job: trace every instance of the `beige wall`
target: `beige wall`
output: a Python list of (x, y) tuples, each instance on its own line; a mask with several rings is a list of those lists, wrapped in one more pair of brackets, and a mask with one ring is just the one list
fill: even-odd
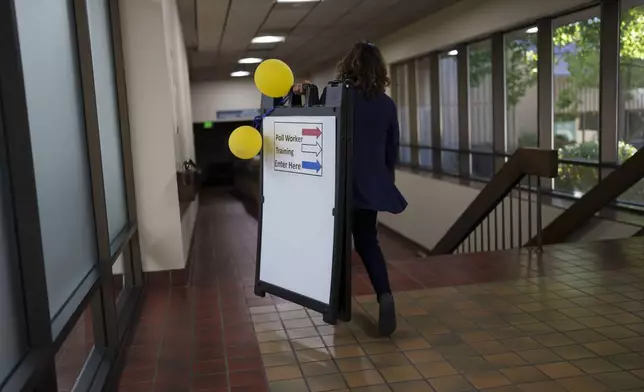
[[(585, 0), (464, 0), (380, 40), (378, 44), (388, 64), (408, 59), (495, 32), (530, 22), (538, 18), (567, 10), (589, 2)], [(446, 231), (478, 194), (476, 189), (400, 171), (397, 178), (398, 185), (410, 202), (409, 210), (399, 216), (381, 215), (381, 222), (395, 230), (428, 248), (432, 248)], [(250, 104), (259, 101), (259, 96), (250, 80), (193, 85), (193, 112), (195, 121), (213, 120), (216, 110), (248, 108)], [(591, 240), (629, 236), (637, 230), (634, 226), (603, 220), (596, 219), (588, 226), (588, 230), (581, 236), (581, 240)], [(335, 78), (335, 67), (325, 66), (311, 74), (309, 78), (320, 87)], [(517, 107), (517, 118), (536, 115), (536, 104), (531, 100), (536, 94), (529, 94)], [(544, 207), (544, 226), (564, 210), (554, 207)], [(527, 209), (528, 200), (522, 202), (523, 209)]]
[[(166, 51), (173, 103), (173, 114), (175, 129), (174, 137), (175, 157), (175, 165), (177, 170), (181, 170), (184, 162), (191, 159), (195, 160), (194, 141), (190, 83), (186, 50), (176, 0), (164, 0), (163, 6), (166, 37)], [(183, 259), (187, 261), (198, 209), (198, 199), (186, 209), (181, 219), (181, 225), (183, 244)]]
[(420, 55), (432, 51), (448, 48), (452, 45), (467, 41), (496, 31), (508, 29), (525, 23), (529, 23), (538, 18), (560, 12), (589, 3), (588, 0), (498, 0), (465, 0), (445, 9), (378, 41), (379, 46), (388, 62), (396, 62)]
[[(479, 190), (477, 189), (405, 171), (397, 171), (396, 181), (399, 188), (409, 202), (409, 206), (406, 211), (399, 215), (381, 214), (380, 219), (381, 223), (429, 249), (433, 248), (451, 226), (478, 194)], [(574, 241), (591, 241), (595, 240), (630, 237), (638, 231), (639, 227), (607, 220), (593, 219), (584, 231)], [(542, 213), (544, 227), (562, 213), (563, 209), (544, 205)], [(528, 239), (528, 225), (527, 218), (529, 201), (527, 199), (522, 202), (523, 217), (522, 224), (523, 228), (524, 242)], [(510, 226), (509, 202), (505, 202), (506, 229)], [(518, 204), (515, 199), (514, 205), (515, 209), (513, 227), (518, 228)], [(506, 234), (506, 243), (510, 243), (509, 230)], [(518, 230), (515, 230), (515, 243), (518, 243)], [(536, 221), (533, 221), (533, 231), (536, 227)], [(533, 203), (533, 215), (536, 210)], [(491, 242), (496, 239), (492, 235)]]
[(319, 88), (321, 93), (323, 88), (331, 81), (336, 79), (337, 74), (336, 73), (336, 66), (331, 66), (320, 71), (316, 72), (311, 75), (309, 79)]
[(215, 121), (217, 111), (226, 110), (254, 109), (260, 107), (261, 95), (255, 86), (252, 78), (242, 78), (225, 81), (193, 83), (192, 87), (192, 110), (194, 122)]
[[(380, 40), (378, 43), (387, 62), (392, 63), (407, 59), (493, 32), (533, 20), (539, 17), (559, 12), (589, 2), (585, 0), (468, 0), (464, 0)], [(195, 83), (192, 87), (192, 95), (193, 117), (195, 122), (213, 121), (217, 111), (255, 108), (259, 106), (259, 94), (253, 85), (252, 78), (244, 78), (225, 81)], [(335, 65), (326, 65), (309, 75), (296, 78), (300, 79), (309, 78), (322, 89), (329, 81), (335, 79)]]
[[(377, 42), (388, 64), (413, 58), (436, 50), (447, 49), (456, 44), (533, 21), (538, 18), (560, 12), (588, 3), (586, 0), (466, 0), (428, 17)], [(402, 171), (397, 174), (397, 184), (410, 203), (408, 210), (403, 214), (396, 216), (383, 214), (380, 219), (382, 223), (428, 248), (432, 248), (478, 194), (476, 189)], [(633, 226), (604, 220), (595, 219), (580, 236), (580, 240), (590, 240), (631, 236), (638, 229)], [(516, 108), (516, 128), (520, 132), (522, 125), (536, 124), (536, 94), (530, 90)], [(544, 207), (544, 226), (562, 212), (560, 208)], [(312, 79), (317, 82), (328, 78), (334, 69), (326, 67), (314, 72)], [(527, 210), (528, 201), (524, 201), (522, 205)]]
[[(438, 50), (447, 49), (454, 45), (524, 24), (529, 23), (539, 18), (591, 3), (587, 0), (463, 0), (458, 3), (446, 8), (392, 34), (376, 41), (383, 54), (385, 61), (389, 64), (399, 62)], [(325, 79), (334, 72), (333, 67), (326, 66), (312, 73), (312, 80), (317, 81)]]
[(175, 0), (120, 0), (121, 18), (132, 143), (139, 229), (144, 271), (180, 269), (186, 265), (188, 248), (196, 215), (197, 201), (192, 204), (182, 220), (180, 216), (176, 176), (176, 171), (182, 161), (194, 157), (192, 137), (192, 119), (186, 56)]
[[(191, 89), (193, 121), (198, 122), (211, 121), (216, 120), (216, 111), (227, 110), (252, 109), (260, 107), (261, 95), (255, 86), (252, 78), (242, 78), (223, 81), (193, 83)], [(311, 75), (296, 78), (297, 81), (310, 79), (321, 89), (330, 81), (335, 79), (335, 67), (330, 67), (321, 72), (317, 72)]]

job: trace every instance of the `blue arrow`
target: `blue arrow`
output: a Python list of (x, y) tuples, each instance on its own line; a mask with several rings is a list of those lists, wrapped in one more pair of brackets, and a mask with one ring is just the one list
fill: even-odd
[(318, 160), (314, 161), (316, 162), (302, 161), (302, 165), (303, 169), (310, 170), (314, 170), (317, 172), (319, 172), (322, 167)]

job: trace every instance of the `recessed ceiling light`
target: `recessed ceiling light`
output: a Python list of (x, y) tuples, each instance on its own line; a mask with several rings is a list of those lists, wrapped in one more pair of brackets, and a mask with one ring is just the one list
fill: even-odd
[(259, 36), (254, 38), (253, 38), (251, 42), (254, 43), (258, 44), (273, 43), (278, 43), (283, 42), (285, 41), (285, 37), (281, 36)]
[(235, 71), (230, 74), (231, 77), (246, 77), (250, 75), (250, 72), (246, 71)]
[(454, 56), (458, 55), (458, 50), (454, 49), (455, 50), (450, 50), (448, 53), (449, 56)]
[(263, 60), (260, 58), (254, 58), (250, 57), (248, 58), (243, 58), (238, 61), (239, 64), (257, 64), (262, 62)]
[(538, 27), (531, 27), (526, 30), (526, 33), (531, 34), (537, 33), (538, 31)]

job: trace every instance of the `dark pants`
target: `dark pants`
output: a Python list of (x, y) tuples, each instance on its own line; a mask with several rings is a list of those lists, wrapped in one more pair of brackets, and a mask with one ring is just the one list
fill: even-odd
[(385, 293), (391, 293), (389, 281), (385, 259), (379, 244), (377, 234), (377, 211), (355, 209), (353, 212), (352, 231), (355, 249), (361, 258), (367, 270), (370, 280), (375, 291), (378, 296)]

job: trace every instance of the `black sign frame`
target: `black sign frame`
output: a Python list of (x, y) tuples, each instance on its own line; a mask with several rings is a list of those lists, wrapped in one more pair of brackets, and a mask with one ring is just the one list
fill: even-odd
[(334, 217), (334, 238), (330, 300), (328, 304), (261, 280), (260, 276), (263, 221), (264, 187), (264, 172), (263, 151), (260, 157), (260, 196), (255, 283), (254, 291), (257, 296), (264, 297), (269, 294), (279, 297), (320, 313), (326, 323), (334, 325), (340, 320), (347, 322), (351, 320), (351, 257), (352, 253), (351, 230), (351, 196), (352, 192), (351, 171), (351, 159), (353, 147), (353, 113), (351, 89), (347, 86), (332, 82), (325, 90), (326, 99), (323, 106), (310, 106), (300, 107), (274, 106), (277, 101), (263, 96), (263, 113), (278, 117), (298, 116), (303, 117), (336, 117), (336, 141), (335, 206), (332, 212)]

